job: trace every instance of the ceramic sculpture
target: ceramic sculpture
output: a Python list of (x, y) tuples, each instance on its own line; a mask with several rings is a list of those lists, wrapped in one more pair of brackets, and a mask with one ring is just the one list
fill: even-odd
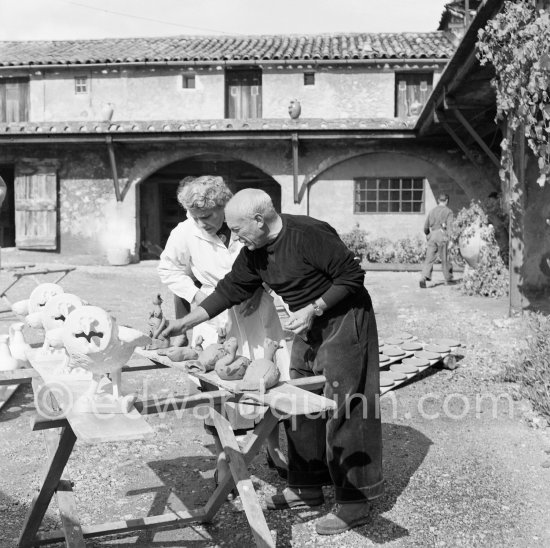
[(249, 358), (237, 354), (238, 343), (236, 337), (230, 337), (223, 345), (223, 350), (225, 355), (218, 359), (214, 368), (219, 377), (224, 380), (239, 380), (243, 378), (247, 369), (251, 362)]
[(28, 300), (28, 314), (25, 319), (28, 326), (35, 328), (43, 328), (43, 315), (44, 307), (51, 298), (64, 292), (63, 288), (57, 284), (51, 283), (44, 283), (38, 285), (31, 293)]
[(162, 305), (163, 301), (160, 294), (157, 294), (152, 302), (153, 308), (150, 313), (148, 321), (149, 329), (148, 335), (152, 340), (151, 344), (146, 348), (150, 350), (162, 348), (166, 348), (170, 346), (170, 341), (167, 339), (161, 339), (159, 338), (162, 331), (166, 328), (168, 324), (167, 320), (164, 316), (162, 309)]
[[(136, 347), (145, 345), (151, 342), (151, 338), (136, 330), (117, 325), (116, 320), (103, 309), (93, 306), (82, 306), (72, 311), (66, 319), (63, 328), (63, 342), (70, 358), (69, 367), (81, 367), (91, 372), (92, 378), (88, 391), (75, 402), (75, 409), (82, 412), (113, 413), (127, 413), (135, 400), (135, 395), (123, 396), (121, 389), (121, 371)], [(101, 382), (106, 373), (111, 375), (112, 384)]]
[(5, 371), (17, 369), (19, 364), (17, 358), (13, 357), (10, 351), (9, 344), (9, 335), (0, 335), (0, 370)]
[(9, 349), (12, 356), (17, 360), (19, 368), (27, 368), (31, 366), (27, 358), (27, 353), (30, 347), (26, 342), (22, 330), (25, 325), (21, 322), (17, 322), (10, 325), (9, 330)]
[(253, 360), (248, 367), (243, 378), (239, 384), (239, 390), (246, 391), (262, 392), (274, 386), (278, 383), (280, 376), (279, 370), (274, 361), (275, 351), (280, 348), (279, 343), (266, 337), (264, 344), (264, 358)]

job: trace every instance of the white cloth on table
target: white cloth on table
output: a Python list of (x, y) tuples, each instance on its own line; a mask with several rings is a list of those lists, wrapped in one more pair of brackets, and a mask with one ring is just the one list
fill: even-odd
[[(213, 292), (217, 284), (230, 270), (235, 259), (242, 248), (242, 244), (232, 237), (227, 248), (217, 235), (211, 235), (202, 230), (191, 217), (190, 218), (178, 224), (172, 231), (160, 258), (158, 273), (162, 282), (168, 286), (173, 293), (193, 304), (193, 300), (198, 290), (194, 283), (196, 279), (203, 285), (199, 290), (208, 295)], [(193, 328), (193, 345), (199, 334), (204, 340), (204, 347), (217, 341), (217, 328), (224, 327), (227, 332), (227, 337), (236, 336), (239, 345), (238, 354), (254, 359), (263, 357), (263, 345), (266, 337), (279, 342), (281, 346), (276, 355), (276, 362), (281, 372), (281, 380), (288, 380), (289, 353), (277, 312), (271, 295), (264, 291), (258, 309), (247, 317), (241, 314), (238, 305)]]

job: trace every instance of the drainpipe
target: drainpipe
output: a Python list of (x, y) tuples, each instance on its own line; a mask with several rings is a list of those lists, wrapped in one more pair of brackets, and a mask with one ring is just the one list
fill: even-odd
[(297, 133), (292, 133), (292, 147), (293, 169), (293, 181), (294, 199), (294, 203), (297, 204), (299, 203), (299, 195), (298, 172), (298, 148), (299, 142)]
[(107, 146), (109, 156), (110, 164), (114, 186), (115, 193), (117, 202), (122, 202), (122, 198), (119, 185), (119, 181), (118, 179), (116, 161), (112, 136), (108, 135), (105, 139)]

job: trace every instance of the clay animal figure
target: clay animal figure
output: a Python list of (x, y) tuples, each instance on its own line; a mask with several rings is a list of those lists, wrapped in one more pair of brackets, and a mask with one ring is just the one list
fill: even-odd
[(216, 362), (226, 354), (223, 346), (226, 336), (226, 330), (223, 328), (218, 328), (218, 342), (209, 345), (202, 351), (202, 346), (203, 340), (202, 336), (197, 337), (195, 349), (199, 352), (198, 359), (192, 360), (188, 363), (186, 365), (189, 371), (194, 371), (202, 373), (208, 372), (214, 369)]
[(28, 326), (35, 328), (43, 328), (43, 314), (44, 308), (48, 301), (56, 295), (64, 293), (63, 288), (57, 284), (51, 283), (44, 283), (38, 285), (31, 293), (28, 300), (28, 314), (25, 319)]
[(17, 360), (19, 368), (23, 368), (30, 367), (30, 364), (27, 358), (27, 353), (30, 349), (30, 347), (26, 342), (22, 330), (24, 326), (23, 322), (15, 322), (9, 326), (9, 347), (12, 357)]
[(236, 337), (231, 337), (223, 344), (223, 348), (225, 355), (216, 361), (215, 370), (219, 377), (224, 380), (239, 380), (243, 378), (250, 363), (250, 359), (244, 356), (236, 355), (238, 344)]
[(9, 348), (9, 335), (0, 335), (0, 370), (4, 371), (13, 370), (18, 368), (18, 360), (14, 357), (12, 355)]
[(238, 387), (242, 391), (247, 391), (262, 392), (274, 386), (278, 383), (280, 377), (280, 373), (278, 368), (274, 361), (275, 354), (276, 350), (280, 347), (279, 343), (268, 338), (264, 340), (264, 358), (253, 360), (248, 367)]
[[(70, 356), (69, 367), (82, 367), (92, 373), (92, 379), (88, 392), (77, 402), (77, 408), (83, 411), (87, 411), (126, 412), (133, 401), (123, 398), (121, 391), (121, 372), (122, 368), (130, 358), (135, 348), (151, 342), (151, 338), (136, 330), (122, 326), (118, 326), (116, 320), (103, 309), (93, 306), (82, 306), (72, 311), (66, 319), (63, 328), (63, 343)], [(98, 388), (102, 377), (108, 372), (112, 378), (112, 395), (98, 394)], [(110, 404), (100, 408), (94, 404), (98, 402)]]
[(162, 356), (168, 357), (171, 361), (176, 362), (180, 362), (192, 360), (197, 360), (199, 356), (199, 352), (194, 348), (187, 346), (184, 347), (172, 347), (163, 349), (159, 349), (157, 353)]
[(168, 323), (162, 310), (162, 306), (163, 301), (160, 294), (157, 294), (153, 301), (153, 308), (149, 316), (148, 322), (149, 328), (149, 337), (153, 339), (152, 343), (146, 348), (150, 350), (162, 348), (166, 348), (170, 346), (170, 341), (167, 339), (160, 339), (159, 337), (162, 331), (167, 327)]

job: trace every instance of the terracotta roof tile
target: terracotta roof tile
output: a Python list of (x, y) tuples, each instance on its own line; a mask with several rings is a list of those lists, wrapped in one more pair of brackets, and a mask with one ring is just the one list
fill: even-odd
[(214, 132), (304, 130), (380, 130), (384, 131), (411, 130), (414, 126), (416, 119), (378, 118), (352, 119), (327, 119), (305, 118), (300, 120), (282, 119), (222, 119), (177, 121), (171, 120), (139, 121), (84, 121), (38, 122), (0, 123), (0, 137), (4, 135), (22, 135), (62, 133), (69, 134), (106, 134), (118, 132), (126, 133), (135, 132), (142, 133), (151, 132), (162, 133), (185, 132)]
[(284, 60), (295, 60), (300, 61), (321, 59), (328, 60), (351, 59), (418, 59), (429, 58), (445, 60), (453, 54), (455, 48), (447, 33), (439, 31), (424, 33), (382, 33), (303, 35), (243, 36), (186, 36), (155, 38), (129, 38), (92, 40), (40, 41), (0, 41), (0, 66), (50, 65), (55, 64), (75, 65), (96, 63), (103, 64), (158, 62), (169, 61), (173, 62), (230, 61), (255, 60), (261, 61)]

